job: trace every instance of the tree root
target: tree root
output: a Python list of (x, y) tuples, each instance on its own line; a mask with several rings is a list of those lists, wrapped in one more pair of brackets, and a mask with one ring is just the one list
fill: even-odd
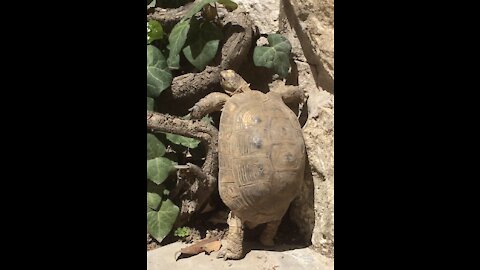
[(147, 20), (154, 20), (159, 21), (164, 29), (169, 32), (174, 26), (175, 24), (179, 22), (186, 13), (192, 8), (194, 3), (192, 2), (178, 8), (171, 9), (167, 9), (158, 7), (154, 8), (154, 12), (147, 15)]

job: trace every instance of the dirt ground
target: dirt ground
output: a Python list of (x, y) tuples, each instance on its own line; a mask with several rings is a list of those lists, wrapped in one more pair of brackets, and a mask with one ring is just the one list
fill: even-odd
[(324, 256), (310, 248), (292, 245), (277, 245), (272, 248), (267, 249), (263, 247), (257, 242), (246, 242), (245, 243), (245, 257), (240, 260), (226, 260), (216, 258), (218, 252), (213, 252), (209, 255), (204, 254), (200, 254), (176, 260), (175, 253), (187, 245), (180, 242), (175, 242), (157, 249), (151, 251), (147, 253), (147, 270), (162, 270), (166, 269), (185, 270), (226, 270), (290, 270), (330, 270), (334, 269), (334, 264), (333, 260)]

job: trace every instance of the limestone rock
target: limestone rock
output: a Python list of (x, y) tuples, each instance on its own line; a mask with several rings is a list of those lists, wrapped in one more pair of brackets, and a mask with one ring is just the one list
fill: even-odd
[(260, 1), (256, 0), (235, 0), (236, 3), (239, 4), (239, 8), (247, 12), (258, 27), (261, 34), (265, 34), (276, 33), (278, 30), (278, 24), (279, 14), (280, 0), (264, 0)]

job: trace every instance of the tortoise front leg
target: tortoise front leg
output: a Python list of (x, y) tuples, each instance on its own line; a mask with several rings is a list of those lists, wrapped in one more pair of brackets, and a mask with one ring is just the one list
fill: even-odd
[(240, 219), (231, 212), (230, 211), (227, 222), (229, 226), (229, 228), (225, 243), (222, 247), (217, 256), (217, 258), (224, 258), (224, 260), (231, 259), (239, 259), (243, 257), (243, 237), (244, 239), (243, 223)]
[(226, 102), (230, 97), (226, 94), (217, 92), (214, 92), (209, 94), (196, 103), (193, 107), (189, 109), (191, 117), (194, 119), (199, 119), (208, 114), (215, 111), (220, 111), (223, 107)]
[(283, 86), (272, 87), (271, 92), (275, 93), (280, 95), (285, 104), (299, 103), (302, 103), (304, 100), (304, 95), (303, 90), (299, 88), (301, 87), (290, 85), (281, 85)]

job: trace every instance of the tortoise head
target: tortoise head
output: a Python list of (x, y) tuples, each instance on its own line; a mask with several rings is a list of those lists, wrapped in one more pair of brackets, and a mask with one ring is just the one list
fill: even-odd
[(231, 96), (235, 94), (241, 93), (250, 90), (249, 85), (243, 78), (234, 71), (232, 70), (224, 70), (220, 72), (221, 78), (220, 84), (226, 93)]

